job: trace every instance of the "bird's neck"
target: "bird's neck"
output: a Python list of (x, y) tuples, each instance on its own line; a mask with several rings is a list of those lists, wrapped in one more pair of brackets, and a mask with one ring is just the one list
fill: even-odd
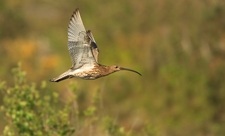
[(110, 66), (101, 65), (100, 63), (99, 68), (99, 69), (102, 74), (102, 76), (105, 76), (115, 72), (115, 71), (112, 70)]

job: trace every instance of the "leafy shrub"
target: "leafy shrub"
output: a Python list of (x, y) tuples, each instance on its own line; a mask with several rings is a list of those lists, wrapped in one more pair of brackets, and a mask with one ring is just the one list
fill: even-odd
[(5, 82), (0, 82), (0, 89), (4, 96), (3, 104), (1, 108), (5, 115), (5, 119), (7, 120), (7, 124), (4, 129), (4, 135), (9, 136), (17, 135), (28, 136), (32, 135), (39, 136), (43, 135), (48, 136), (63, 136), (70, 135), (76, 130), (72, 126), (69, 120), (69, 113), (71, 109), (67, 104), (63, 109), (58, 109), (57, 107), (51, 106), (58, 103), (58, 93), (54, 92), (48, 94), (42, 95), (41, 94), (42, 91), (46, 91), (46, 82), (44, 80), (37, 91), (36, 83), (28, 84), (25, 78), (26, 72), (21, 71), (21, 67), (19, 63), (19, 67), (13, 69), (14, 77), (14, 87), (8, 87)]

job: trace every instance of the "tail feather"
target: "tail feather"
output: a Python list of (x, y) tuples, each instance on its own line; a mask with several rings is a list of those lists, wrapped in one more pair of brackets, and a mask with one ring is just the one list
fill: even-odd
[(53, 78), (49, 80), (52, 82), (59, 82), (66, 79), (71, 78), (71, 76), (69, 75), (61, 78)]
[(51, 82), (59, 82), (66, 79), (74, 77), (68, 73), (71, 71), (69, 70), (65, 72), (59, 76), (55, 78), (50, 79)]

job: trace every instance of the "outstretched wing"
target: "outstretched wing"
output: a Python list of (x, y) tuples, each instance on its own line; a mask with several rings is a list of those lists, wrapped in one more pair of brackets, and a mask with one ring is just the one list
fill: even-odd
[(84, 66), (82, 65), (93, 66), (95, 62), (97, 61), (93, 55), (92, 42), (96, 43), (92, 40), (94, 40), (93, 36), (89, 36), (89, 33), (85, 30), (80, 14), (78, 9), (76, 9), (71, 18), (70, 21), (68, 29), (68, 48), (70, 55), (72, 63), (72, 67), (76, 69), (77, 68)]

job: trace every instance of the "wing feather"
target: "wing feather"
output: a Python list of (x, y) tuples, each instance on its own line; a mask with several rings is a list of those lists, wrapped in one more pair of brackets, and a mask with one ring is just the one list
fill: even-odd
[(89, 31), (88, 29), (87, 34), (91, 41), (91, 44), (90, 44), (92, 52), (97, 63), (98, 61), (98, 57), (99, 51), (96, 43), (92, 34), (90, 30)]
[(70, 20), (70, 21), (68, 29), (68, 41), (77, 41), (79, 33), (83, 31), (84, 32), (86, 31), (81, 18), (80, 14), (79, 9), (76, 9), (73, 14)]
[(92, 67), (97, 61), (96, 54), (94, 50), (96, 50), (97, 46), (96, 44), (95, 44), (96, 46), (92, 46), (93, 42), (95, 43), (94, 38), (92, 34), (89, 33), (89, 31), (86, 32), (85, 28), (82, 21), (80, 14), (78, 9), (76, 9), (71, 18), (70, 21), (68, 29), (68, 48), (70, 55), (72, 63), (72, 68), (77, 69), (75, 68), (79, 68), (85, 65), (85, 67)]

